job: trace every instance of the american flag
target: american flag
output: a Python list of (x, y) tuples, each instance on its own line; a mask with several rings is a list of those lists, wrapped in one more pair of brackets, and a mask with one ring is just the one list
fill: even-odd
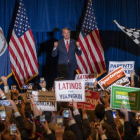
[(38, 69), (37, 56), (36, 52), (35, 43), (28, 20), (24, 6), (23, 2), (24, 1), (20, 0), (19, 6), (15, 22), (14, 27), (11, 38), (9, 44), (9, 48), (11, 65), (12, 73), (13, 73), (18, 84), (21, 89), (22, 87), (22, 85), (25, 84), (34, 77), (38, 74)]
[(82, 73), (87, 74), (93, 73), (97, 73), (98, 75), (99, 76), (104, 73), (106, 72), (106, 68), (104, 56), (104, 52), (101, 41), (98, 30), (97, 25), (95, 18), (95, 16), (93, 10), (92, 1), (90, 0), (88, 2), (86, 11), (82, 26), (79, 36), (78, 40), (80, 44), (82, 51), (82, 55), (80, 56), (76, 55), (78, 66), (78, 72), (82, 74)]

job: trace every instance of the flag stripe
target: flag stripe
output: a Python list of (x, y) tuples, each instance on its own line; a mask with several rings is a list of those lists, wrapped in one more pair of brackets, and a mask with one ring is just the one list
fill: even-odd
[[(12, 61), (11, 66), (11, 67), (14, 72), (14, 74), (18, 75), (17, 79), (21, 79), (19, 83), (20, 83), (20, 86), (23, 82), (24, 84), (24, 80), (22, 75), (18, 67), (16, 62), (11, 54), (12, 51), (8, 50), (10, 51), (10, 60)], [(9, 48), (10, 48), (10, 47), (9, 46)]]
[[(19, 61), (21, 60), (19, 56), (19, 55), (16, 50), (16, 49), (13, 48), (15, 47), (11, 48), (13, 46), (14, 46), (12, 42), (12, 39), (9, 45), (9, 49), (10, 53), (13, 58), (13, 59), (16, 63), (17, 64), (13, 66), (18, 67), (19, 71), (20, 70), (22, 77), (23, 77), (24, 77), (24, 73), (23, 69), (24, 67), (22, 62)], [(27, 79), (23, 78), (24, 79), (25, 82), (26, 80)], [(12, 60), (11, 63), (13, 63)], [(17, 58), (18, 55), (18, 60)]]
[[(86, 44), (85, 40), (81, 34), (80, 33), (80, 38), (82, 42), (83, 43), (79, 45), (83, 46), (80, 48), (85, 49), (86, 52), (86, 56), (88, 57), (84, 58), (83, 56), (84, 55), (82, 55), (84, 62), (85, 60), (86, 65), (88, 69), (89, 70), (85, 73), (93, 73), (93, 71), (94, 67), (95, 67), (93, 62), (91, 58), (90, 51), (88, 48), (89, 47), (83, 47), (88, 45)], [(81, 54), (85, 54), (85, 52), (83, 53)], [(87, 62), (88, 60), (89, 64)]]
[(27, 33), (26, 31), (25, 37), (28, 37), (26, 38), (25, 38), (27, 43), (29, 46), (28, 45), (29, 48), (35, 63), (37, 68), (38, 68), (37, 58), (36, 53), (36, 52), (35, 48), (36, 50), (34, 40), (32, 40), (31, 36), (32, 32), (31, 34), (31, 28)]
[(35, 66), (33, 65), (34, 63), (33, 64), (34, 61), (32, 57), (31, 53), (26, 43), (26, 41), (23, 35), (21, 38), (21, 39), (23, 43), (24, 48), (23, 46), (24, 49), (25, 57), (26, 57), (28, 62), (28, 67), (27, 65), (28, 70), (32, 72), (32, 74), (33, 76), (35, 72), (33, 67)]
[(88, 41), (88, 37), (87, 36), (84, 38), (86, 43), (91, 55), (91, 57), (93, 61), (98, 73), (100, 73), (100, 70), (95, 57), (90, 47), (91, 47)]
[[(94, 43), (93, 45), (90, 35), (91, 34), (93, 33), (91, 33), (86, 36), (87, 38), (88, 43), (87, 44), (89, 50), (88, 55), (89, 53), (91, 64), (92, 64), (93, 74), (94, 72), (98, 73), (100, 71), (96, 71), (98, 70), (94, 68), (96, 68), (96, 63), (94, 63), (94, 57), (96, 61), (95, 62), (97, 61), (96, 58), (97, 57), (96, 54), (94, 47)], [(97, 64), (97, 66), (98, 66), (98, 65)]]
[(99, 43), (99, 46), (98, 46), (100, 50), (103, 54), (103, 58), (104, 56), (104, 51), (102, 45), (101, 39), (99, 34), (98, 29), (95, 29), (94, 35), (96, 33), (97, 38), (99, 41), (98, 45)]
[[(24, 59), (23, 59), (25, 62), (25, 68), (27, 69), (27, 73), (26, 74), (28, 79), (33, 75), (32, 72), (30, 65), (31, 65), (31, 62), (29, 58), (26, 50), (24, 46), (24, 43), (21, 36), (19, 39), (19, 40), (21, 44), (21, 46), (19, 46), (23, 49), (24, 55)], [(28, 61), (27, 62), (27, 60), (28, 60)]]
[(88, 63), (89, 63), (87, 59), (88, 57), (88, 56), (84, 47), (81, 41), (81, 39), (79, 39), (79, 41), (82, 51), (82, 56), (79, 56), (80, 60), (81, 64), (82, 62), (83, 67), (87, 73), (89, 71), (88, 68), (89, 70)]
[[(91, 59), (90, 53), (89, 52), (88, 47), (83, 47), (87, 45), (82, 35), (80, 33), (80, 39), (81, 41), (80, 45), (82, 49), (83, 53), (82, 51), (82, 56), (79, 58), (83, 59), (84, 63), (85, 62), (87, 70), (86, 73), (91, 73), (93, 68), (93, 64), (92, 66), (93, 63)], [(89, 53), (89, 57), (88, 55)], [(83, 50), (84, 50), (84, 51), (83, 52)], [(86, 56), (86, 57), (85, 58), (85, 56)]]
[(82, 73), (82, 69), (85, 74), (86, 72), (81, 63), (80, 60), (79, 56), (76, 54), (77, 63), (79, 63), (78, 68), (79, 71), (77, 72)]
[[(14, 72), (14, 74), (16, 78), (17, 79), (20, 86), (22, 86), (21, 79), (21, 77), (17, 74), (16, 70), (18, 69), (15, 69), (15, 68), (11, 62), (11, 67)], [(18, 73), (19, 73), (19, 72), (18, 71)]]
[[(92, 71), (97, 72), (95, 68), (95, 66), (92, 60), (90, 52), (88, 49), (88, 47), (84, 47), (84, 46), (88, 46), (87, 45), (82, 35), (80, 33), (80, 37), (82, 42), (81, 46), (83, 46), (81, 47), (85, 49), (87, 54), (88, 54), (88, 57), (86, 58), (82, 58), (86, 61), (86, 65), (88, 69), (89, 70), (85, 73), (91, 73), (91, 70)], [(87, 61), (88, 59), (90, 64), (91, 62), (92, 69), (90, 70), (89, 66), (88, 65)], [(85, 53), (81, 53), (83, 54)], [(84, 55), (82, 55), (82, 56), (83, 56)]]
[[(105, 61), (103, 60), (105, 60), (104, 56), (104, 52), (101, 42), (99, 41), (100, 39), (99, 33), (95, 30), (95, 32), (93, 32), (94, 39), (96, 43), (97, 46), (96, 47), (97, 51), (98, 49), (99, 57), (102, 57), (101, 58), (101, 63), (104, 71), (106, 68)], [(101, 55), (102, 56), (100, 56), (100, 55)]]
[[(100, 71), (103, 71), (103, 69), (105, 69), (104, 63), (103, 63), (103, 57), (102, 57), (101, 51), (99, 50), (99, 47), (98, 47), (100, 45), (98, 44), (98, 46), (97, 45), (96, 41), (98, 40), (98, 38), (96, 38), (96, 34), (94, 34), (95, 32), (91, 34), (90, 34), (91, 40), (94, 45), (94, 47), (95, 49), (93, 51), (96, 57), (97, 62), (102, 62), (97, 64), (99, 64), (99, 67), (100, 67)], [(95, 36), (93, 37), (93, 35)], [(95, 40), (95, 39), (97, 39)], [(96, 54), (95, 54), (96, 53)]]
[(29, 74), (27, 70), (27, 68), (24, 61), (21, 60), (25, 60), (26, 59), (23, 54), (23, 52), (24, 52), (20, 42), (20, 40), (18, 40), (18, 39), (15, 35), (14, 31), (13, 31), (11, 39), (12, 44), (10, 44), (12, 49), (14, 49), (14, 53), (16, 48), (17, 52), (16, 55), (18, 55), (18, 58), (22, 58), (20, 59), (21, 65), (23, 61), (23, 65), (25, 66), (22, 67), (23, 71), (25, 67), (24, 76), (25, 74), (25, 79), (27, 80)]
[[(27, 35), (25, 33), (24, 35), (24, 43), (27, 43), (25, 44), (29, 47), (28, 48), (30, 55), (29, 56), (32, 63), (31, 63), (33, 70), (33, 74), (37, 73), (36, 72), (37, 65), (36, 61), (37, 63), (36, 57), (32, 48), (28, 39)], [(28, 51), (27, 50), (27, 52), (28, 52)]]

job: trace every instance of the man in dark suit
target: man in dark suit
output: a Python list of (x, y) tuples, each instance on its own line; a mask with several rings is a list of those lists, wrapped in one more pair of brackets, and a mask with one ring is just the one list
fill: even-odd
[(81, 50), (81, 46), (80, 48), (79, 42), (76, 41), (70, 38), (70, 29), (66, 27), (64, 29), (63, 27), (62, 34), (64, 37), (63, 39), (59, 41), (54, 43), (54, 47), (53, 49), (52, 56), (55, 57), (58, 55), (58, 69), (59, 75), (60, 77), (64, 77), (65, 79), (72, 80), (74, 79), (74, 73), (76, 69), (78, 69), (77, 63), (75, 55), (75, 51), (77, 54), (77, 55), (81, 55), (82, 51)]

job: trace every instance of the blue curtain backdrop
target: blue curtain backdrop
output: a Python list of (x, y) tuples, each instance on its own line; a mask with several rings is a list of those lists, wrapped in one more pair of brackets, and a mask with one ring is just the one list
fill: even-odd
[[(65, 27), (69, 27), (71, 31), (71, 38), (77, 39), (78, 37), (79, 21), (82, 14), (83, 14), (82, 9), (85, 3), (85, 0), (23, 0), (31, 28), (35, 40), (38, 59), (38, 62), (41, 62), (39, 70), (39, 76), (44, 76), (47, 80), (47, 86), (48, 88), (52, 86), (54, 80), (57, 76), (57, 58), (51, 58), (51, 52), (53, 48), (53, 42), (62, 39), (62, 35), (61, 30)], [(97, 23), (105, 53), (105, 57), (107, 68), (108, 68), (109, 61), (131, 61), (131, 60), (135, 61), (135, 67), (136, 73), (140, 75), (140, 48), (128, 37), (121, 31), (118, 28), (113, 22), (114, 19), (116, 19), (120, 25), (130, 28), (140, 28), (140, 0), (93, 0), (93, 6)], [(14, 24), (18, 7), (18, 0), (0, 0), (0, 25), (2, 28), (8, 43), (10, 39)], [(9, 85), (17, 84), (12, 76), (8, 81)], [(33, 82), (36, 80), (34, 78)]]

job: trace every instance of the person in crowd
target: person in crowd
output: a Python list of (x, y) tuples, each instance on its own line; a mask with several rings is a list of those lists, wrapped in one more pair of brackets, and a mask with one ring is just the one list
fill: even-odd
[[(2, 120), (0, 112), (0, 140), (140, 140), (140, 134), (138, 129), (140, 125), (139, 121), (136, 121), (135, 117), (135, 113), (128, 112), (125, 105), (120, 106), (120, 110), (116, 110), (117, 112), (117, 118), (114, 120), (112, 110), (110, 107), (110, 92), (103, 91), (105, 95), (100, 97), (102, 101), (97, 103), (94, 111), (88, 111), (84, 108), (80, 109), (77, 107), (77, 103), (72, 99), (73, 107), (69, 107), (69, 103), (65, 102), (57, 102), (57, 111), (43, 111), (37, 108), (34, 98), (33, 93), (29, 100), (23, 100), (22, 96), (18, 90), (9, 90), (9, 88), (6, 77), (2, 76), (1, 79), (4, 84), (4, 91), (0, 90), (0, 100), (7, 100), (10, 102), (10, 106), (4, 106), (0, 107), (0, 109), (5, 109), (6, 116), (5, 120)], [(16, 124), (16, 133), (12, 136), (10, 133), (10, 124)], [(131, 71), (131, 86), (133, 87), (135, 86), (134, 79), (135, 71)], [(56, 118), (61, 115), (63, 119), (63, 126), (56, 122)], [(69, 113), (68, 118), (64, 118), (64, 109), (68, 109)], [(46, 83), (40, 83), (42, 91), (46, 91)], [(45, 115), (45, 122), (41, 124), (40, 119), (42, 115)], [(98, 81), (96, 80), (94, 84), (94, 89), (97, 93), (97, 86)], [(21, 100), (21, 104), (16, 104), (14, 99)], [(10, 100), (8, 95), (11, 92), (13, 94)], [(62, 77), (60, 80), (64, 80)]]
[(41, 88), (42, 91), (47, 91), (45, 92), (49, 91), (46, 89), (46, 81), (42, 81), (44, 82), (40, 82), (39, 84)]

